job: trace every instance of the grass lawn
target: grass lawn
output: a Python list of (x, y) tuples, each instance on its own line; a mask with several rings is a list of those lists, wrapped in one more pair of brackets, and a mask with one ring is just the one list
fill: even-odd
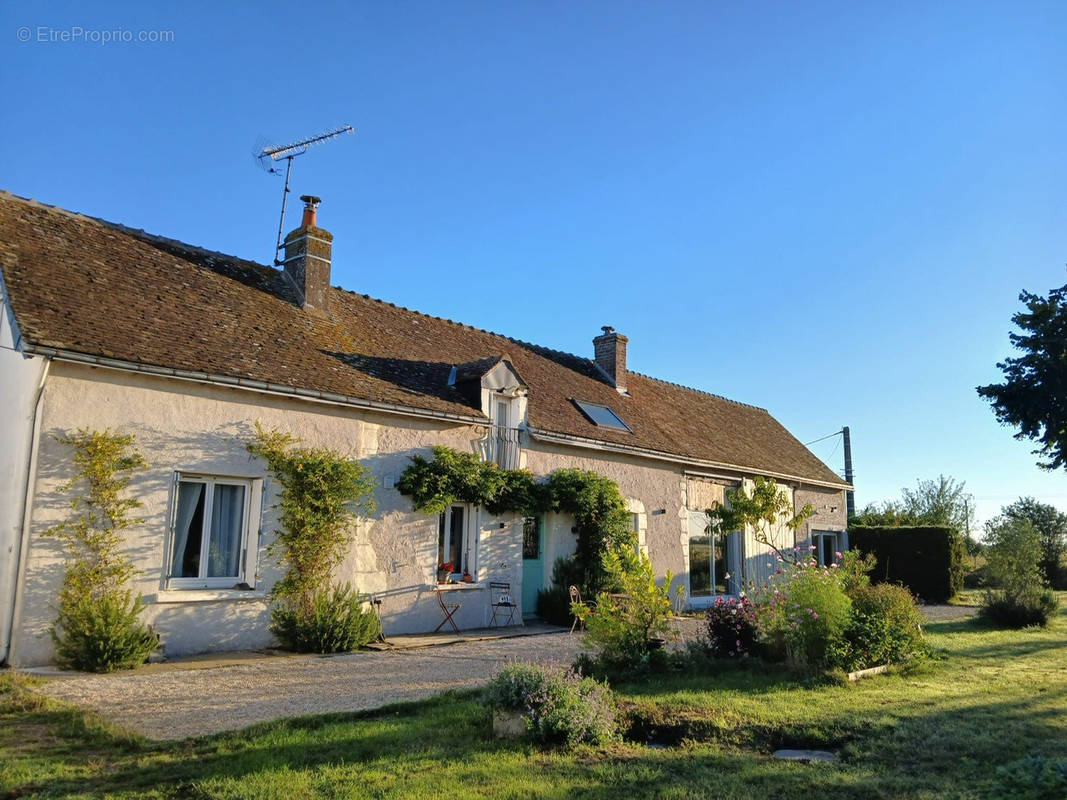
[[(1067, 759), (1067, 593), (1060, 593), (1061, 611), (1048, 630), (996, 631), (974, 621), (931, 623), (928, 638), (943, 656), (908, 672), (876, 677), (851, 686), (800, 686), (779, 674), (740, 669), (699, 676), (680, 675), (616, 687), (641, 731), (653, 737), (654, 746), (624, 742), (603, 750), (541, 751), (522, 744), (499, 742), (488, 737), (488, 712), (475, 693), (454, 694), (370, 713), (295, 719), (180, 743), (151, 744), (122, 733), (88, 715), (33, 694), (31, 681), (11, 675), (0, 676), (0, 797), (361, 798), (783, 798), (970, 798), (1003, 796), (990, 789), (998, 766), (1033, 753)], [(840, 763), (805, 765), (773, 760), (768, 752), (782, 746), (830, 748), (842, 754)]]

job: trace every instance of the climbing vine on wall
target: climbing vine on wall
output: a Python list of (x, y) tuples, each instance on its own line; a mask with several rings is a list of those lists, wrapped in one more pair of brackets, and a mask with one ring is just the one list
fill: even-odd
[(372, 640), (379, 632), (379, 621), (363, 595), (346, 583), (332, 583), (332, 572), (349, 551), (354, 534), (353, 525), (357, 517), (369, 515), (374, 510), (372, 477), (360, 463), (328, 448), (297, 447), (298, 440), (286, 433), (263, 429), (257, 422), (255, 439), (245, 445), (250, 453), (262, 457), (281, 486), (280, 498), (275, 507), (280, 511), (280, 527), (268, 550), (288, 571), (274, 586), (270, 628), (285, 648), (299, 652), (333, 653), (354, 650)]
[(286, 567), (287, 573), (273, 588), (274, 597), (287, 597), (309, 607), (313, 596), (329, 587), (332, 571), (344, 558), (353, 537), (352, 525), (357, 517), (370, 515), (375, 507), (372, 495), (375, 483), (362, 464), (327, 448), (297, 447), (298, 440), (284, 432), (263, 429), (257, 422), (255, 438), (245, 446), (251, 454), (262, 457), (281, 486), (280, 499), (276, 506), (280, 513), (280, 528), (270, 546), (270, 553)]
[(586, 591), (592, 593), (602, 588), (604, 581), (603, 556), (609, 550), (620, 546), (636, 544), (626, 504), (615, 482), (594, 472), (576, 469), (559, 469), (540, 482), (528, 470), (504, 470), (494, 463), (481, 460), (476, 454), (460, 452), (444, 446), (436, 446), (431, 460), (416, 454), (397, 482), (398, 491), (411, 497), (416, 510), (430, 514), (442, 513), (454, 502), (466, 502), (481, 506), (494, 514), (514, 513), (528, 515), (549, 512), (568, 513), (575, 517), (576, 550), (566, 569), (567, 580), (577, 583)]
[(134, 437), (113, 432), (81, 429), (72, 434), (54, 436), (57, 442), (71, 448), (75, 474), (59, 491), (78, 490), (71, 499), (72, 517), (46, 530), (44, 534), (57, 537), (65, 547), (67, 558), (63, 580), (58, 597), (58, 617), (51, 631), (60, 663), (83, 671), (105, 672), (138, 666), (156, 649), (159, 637), (140, 621), (141, 596), (134, 597), (128, 584), (135, 567), (123, 551), (126, 530), (142, 521), (134, 514), (143, 504), (126, 493), (133, 473), (147, 465), (141, 454), (133, 447)]

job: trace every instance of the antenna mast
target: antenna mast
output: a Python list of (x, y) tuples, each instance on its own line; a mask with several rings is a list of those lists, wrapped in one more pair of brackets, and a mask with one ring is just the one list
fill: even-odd
[(293, 159), (307, 152), (310, 147), (345, 134), (354, 133), (355, 129), (350, 125), (346, 124), (318, 135), (284, 145), (263, 147), (259, 152), (254, 154), (258, 164), (270, 173), (278, 174), (280, 170), (273, 165), (282, 160), (286, 160), (285, 179), (277, 239), (273, 259), (274, 266), (282, 264), (277, 256), (281, 247), (288, 193), (290, 192), (290, 181)]

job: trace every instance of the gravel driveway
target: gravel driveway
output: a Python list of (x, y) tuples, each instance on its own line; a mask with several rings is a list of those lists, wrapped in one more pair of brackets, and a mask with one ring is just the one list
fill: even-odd
[(969, 617), (975, 615), (978, 611), (978, 606), (972, 606), (953, 605), (943, 604), (930, 604), (920, 606), (920, 610), (926, 617), (928, 622), (937, 622), (957, 620)]
[(582, 635), (550, 634), (397, 651), (361, 652), (331, 657), (299, 656), (265, 658), (236, 665), (205, 669), (177, 669), (139, 674), (80, 675), (51, 679), (39, 690), (50, 696), (94, 710), (119, 725), (154, 739), (178, 739), (236, 729), (278, 718), (312, 714), (366, 710), (399, 701), (423, 699), (446, 690), (476, 687), (485, 683), (500, 666), (510, 661), (543, 661), (571, 663), (581, 649)]

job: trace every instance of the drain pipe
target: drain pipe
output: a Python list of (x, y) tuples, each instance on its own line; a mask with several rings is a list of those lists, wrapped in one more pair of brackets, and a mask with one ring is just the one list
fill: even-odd
[(39, 433), (44, 389), (51, 363), (51, 358), (45, 358), (41, 376), (37, 389), (32, 422), (30, 450), (25, 477), (25, 490), (22, 509), (22, 525), (17, 549), (14, 555), (15, 567), (15, 581), (7, 637), (0, 650), (0, 664), (6, 665), (16, 636), (16, 621), (20, 618), (25, 568), (25, 556), (28, 551), (28, 544), (33, 494), (39, 447)]

